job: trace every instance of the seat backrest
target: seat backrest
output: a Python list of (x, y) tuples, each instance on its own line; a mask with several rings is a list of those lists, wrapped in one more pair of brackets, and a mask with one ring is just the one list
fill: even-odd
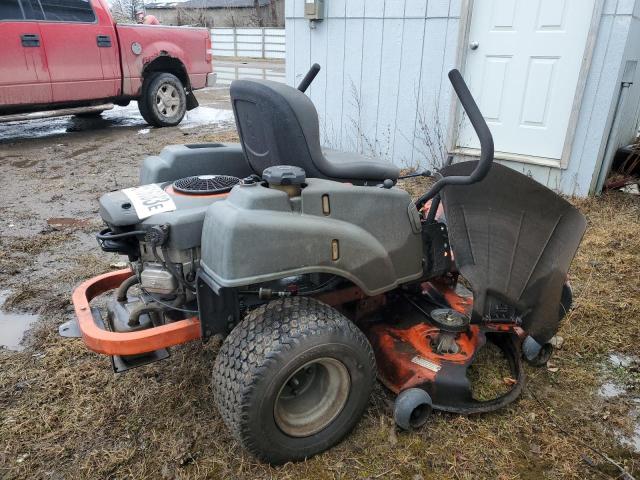
[(324, 160), (321, 148), (318, 117), (317, 112), (312, 102), (305, 94), (294, 88), (284, 84), (266, 80), (236, 80), (231, 84), (230, 96), (241, 143), (248, 161), (255, 172), (260, 175), (266, 168), (277, 165), (295, 165), (304, 169), (308, 177), (319, 178), (328, 178), (317, 168)]

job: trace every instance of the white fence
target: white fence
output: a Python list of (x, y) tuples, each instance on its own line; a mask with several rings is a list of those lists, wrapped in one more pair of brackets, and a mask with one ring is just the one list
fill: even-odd
[(211, 36), (213, 55), (218, 56), (264, 58), (285, 58), (285, 30), (273, 28), (213, 28), (211, 31)]
[(261, 68), (258, 66), (253, 66), (233, 65), (232, 62), (221, 62), (214, 62), (214, 71), (217, 75), (217, 79), (216, 84), (219, 86), (230, 85), (233, 80), (238, 79), (264, 79), (284, 83), (287, 81), (283, 70), (277, 70), (269, 68)]

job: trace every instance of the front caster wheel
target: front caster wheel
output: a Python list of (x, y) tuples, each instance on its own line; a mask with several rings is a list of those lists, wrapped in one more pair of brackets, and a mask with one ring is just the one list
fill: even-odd
[(532, 338), (533, 337), (527, 336), (522, 344), (523, 359), (530, 365), (536, 367), (541, 367), (547, 364), (553, 354), (554, 350), (553, 344), (549, 343), (541, 345)]
[(308, 458), (331, 447), (343, 438), (356, 424), (367, 406), (375, 379), (375, 361), (371, 347), (363, 333), (350, 321), (334, 309), (311, 298), (293, 297), (273, 301), (251, 312), (231, 333), (224, 342), (216, 359), (213, 377), (215, 399), (222, 418), (238, 442), (260, 459), (275, 464)]
[(394, 407), (394, 419), (399, 428), (406, 430), (410, 430), (420, 428), (426, 423), (432, 412), (432, 401), (430, 395), (424, 390), (417, 388), (410, 388), (399, 393), (396, 399)]

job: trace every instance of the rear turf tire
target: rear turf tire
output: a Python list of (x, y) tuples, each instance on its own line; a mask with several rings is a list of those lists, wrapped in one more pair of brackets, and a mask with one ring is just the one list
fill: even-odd
[(183, 118), (186, 112), (186, 95), (184, 87), (181, 81), (174, 74), (155, 72), (150, 74), (145, 78), (138, 103), (139, 111), (146, 122), (151, 125), (157, 127), (177, 126)]
[(250, 452), (262, 460), (275, 464), (308, 458), (329, 448), (337, 443), (356, 425), (367, 406), (375, 379), (375, 359), (370, 345), (363, 333), (350, 321), (337, 311), (327, 305), (310, 298), (293, 297), (273, 301), (251, 312), (231, 333), (224, 342), (216, 359), (213, 377), (215, 399), (221, 416), (237, 441)]

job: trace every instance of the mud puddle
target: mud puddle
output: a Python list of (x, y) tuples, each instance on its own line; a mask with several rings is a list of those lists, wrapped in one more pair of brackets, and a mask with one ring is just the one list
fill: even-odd
[(3, 310), (4, 303), (8, 297), (10, 292), (6, 291), (0, 291), (0, 348), (4, 348), (15, 351), (20, 351), (24, 349), (22, 342), (25, 332), (36, 323), (40, 319), (37, 315), (21, 313), (9, 312)]

